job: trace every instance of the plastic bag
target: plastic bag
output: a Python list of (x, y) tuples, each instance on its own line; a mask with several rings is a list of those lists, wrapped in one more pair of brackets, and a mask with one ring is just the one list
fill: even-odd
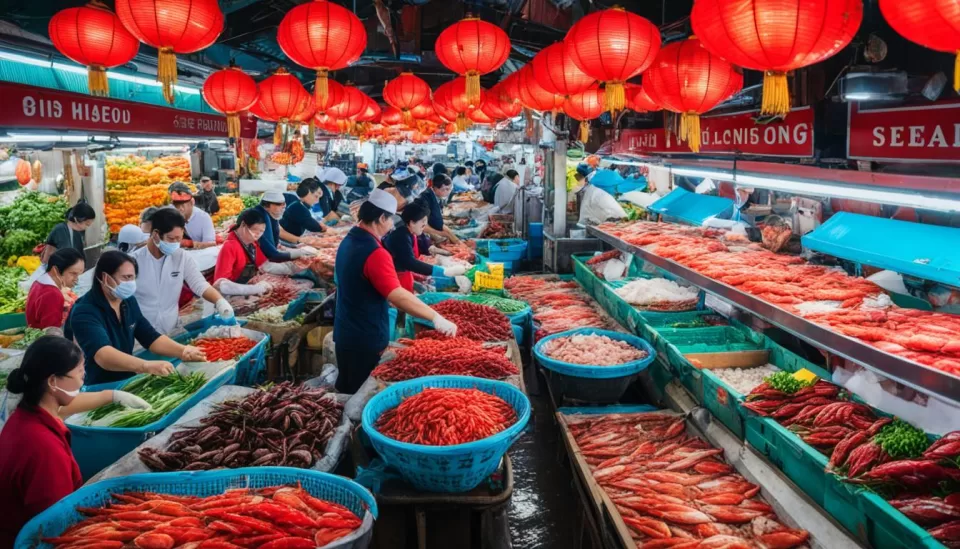
[(368, 377), (354, 395), (346, 402), (344, 410), (345, 415), (353, 422), (358, 424), (361, 422), (363, 409), (370, 400), (386, 386), (382, 382), (372, 377)]
[(336, 356), (335, 343), (333, 339), (333, 331), (330, 331), (324, 338), (322, 344), (322, 357), (324, 364), (330, 364), (337, 366), (338, 364)]

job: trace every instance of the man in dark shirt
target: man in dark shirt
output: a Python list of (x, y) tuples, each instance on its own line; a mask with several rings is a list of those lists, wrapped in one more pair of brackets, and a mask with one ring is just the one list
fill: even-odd
[(337, 168), (329, 168), (323, 172), (323, 178), (319, 203), (325, 220), (328, 221), (334, 221), (339, 220), (339, 215), (337, 211), (341, 202), (344, 198), (340, 190), (346, 182), (347, 178), (344, 172)]
[(299, 200), (289, 201), (280, 221), (280, 226), (286, 231), (298, 237), (303, 235), (305, 231), (316, 232), (326, 231), (326, 227), (314, 219), (310, 209), (320, 200), (320, 185), (316, 178), (306, 178), (299, 184), (296, 192)]
[(218, 213), (220, 208), (216, 193), (214, 191), (214, 185), (210, 177), (204, 176), (200, 178), (200, 190), (195, 196), (195, 206), (205, 211), (212, 216)]

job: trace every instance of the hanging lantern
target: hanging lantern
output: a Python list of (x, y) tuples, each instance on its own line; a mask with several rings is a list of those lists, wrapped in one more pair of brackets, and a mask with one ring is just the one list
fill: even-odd
[(459, 77), (440, 86), (434, 94), (434, 107), (440, 116), (451, 122), (455, 121), (459, 130), (463, 131), (471, 125), (468, 116), (482, 101), (482, 94), (479, 101), (470, 101), (467, 96), (467, 78)]
[(734, 66), (704, 48), (695, 36), (686, 40), (668, 44), (661, 51), (653, 65), (644, 76), (645, 85), (654, 90), (662, 107), (681, 114), (679, 138), (686, 141), (693, 152), (700, 152), (700, 114), (708, 111), (742, 88), (743, 77)]
[(344, 99), (345, 93), (343, 86), (334, 80), (327, 80), (327, 96), (321, 101), (315, 89), (313, 99), (318, 113), (326, 113), (329, 108), (339, 103)]
[(327, 109), (327, 113), (339, 121), (348, 121), (353, 119), (364, 112), (367, 106), (367, 102), (368, 97), (361, 91), (351, 85), (343, 85), (344, 93), (343, 101)]
[(540, 51), (533, 59), (531, 63), (534, 75), (538, 83), (546, 90), (566, 98), (587, 90), (597, 80), (578, 68), (572, 58), (572, 48), (567, 47), (563, 41), (552, 44)]
[(431, 90), (428, 84), (420, 78), (409, 72), (405, 72), (386, 84), (383, 90), (383, 99), (389, 105), (395, 107), (401, 111), (404, 123), (410, 124), (414, 117), (411, 111), (429, 99)]
[(436, 115), (433, 101), (428, 98), (428, 99), (424, 101), (412, 109), (411, 113), (414, 119), (425, 119)]
[(498, 95), (500, 92), (495, 85), (484, 94), (484, 99), (479, 110), (482, 110), (484, 115), (494, 121), (502, 120), (509, 117), (500, 109)]
[(879, 5), (881, 12), (888, 23), (897, 33), (914, 43), (930, 49), (955, 55), (954, 80), (954, 89), (960, 93), (960, 7), (954, 1), (930, 0), (900, 0), (896, 1), (880, 0)]
[(88, 68), (88, 91), (92, 96), (109, 96), (109, 83), (105, 70), (125, 64), (134, 58), (139, 48), (139, 41), (123, 25), (119, 18), (99, 0), (94, 0), (85, 6), (65, 9), (55, 14), (48, 23), (48, 32), (51, 40), (59, 52), (71, 60)]
[(335, 3), (324, 0), (315, 0), (295, 7), (286, 14), (278, 27), (277, 42), (283, 52), (297, 64), (317, 71), (315, 94), (319, 103), (328, 105), (327, 101), (329, 72), (345, 68), (359, 59), (366, 47), (367, 37), (363, 24), (353, 12)]
[(259, 107), (266, 119), (277, 122), (274, 138), (274, 144), (279, 146), (285, 143), (286, 126), (292, 119), (303, 111), (311, 100), (310, 95), (297, 78), (281, 67), (259, 84)]
[(475, 107), (480, 104), (481, 98), (480, 75), (495, 71), (500, 68), (507, 59), (510, 51), (510, 40), (506, 33), (498, 26), (481, 20), (476, 17), (469, 16), (445, 29), (436, 40), (435, 49), (439, 61), (450, 70), (466, 78), (466, 99)]
[(444, 127), (444, 133), (451, 135), (457, 133), (457, 127), (455, 123), (447, 123)]
[(315, 126), (328, 133), (338, 133), (339, 128), (335, 120), (326, 114), (321, 114), (317, 113), (314, 117)]
[(228, 137), (235, 138), (240, 138), (240, 125), (239, 112), (250, 109), (258, 99), (258, 88), (254, 80), (237, 67), (231, 67), (212, 73), (205, 81), (201, 90), (204, 100), (215, 110), (226, 115), (228, 124)]
[(645, 86), (639, 86), (639, 85), (634, 88), (632, 93), (628, 99), (629, 99), (632, 110), (639, 112), (653, 112), (662, 110), (662, 107), (655, 102), (649, 95)]
[(481, 105), (481, 108), (474, 109), (468, 114), (468, 118), (475, 124), (490, 125), (494, 125), (494, 119), (484, 112)]
[(312, 97), (308, 96), (308, 99), (299, 112), (292, 117), (290, 121), (298, 123), (298, 125), (307, 124), (308, 126), (307, 134), (304, 141), (312, 143), (314, 141), (315, 127), (314, 119), (316, 114), (316, 108)]
[(381, 120), (384, 124), (391, 125), (397, 125), (403, 123), (403, 115), (400, 110), (395, 107), (391, 106), (384, 110), (382, 115)]
[(604, 83), (606, 96), (605, 105), (612, 114), (623, 109), (627, 105), (623, 85), (626, 80), (641, 73), (651, 65), (659, 52), (661, 41), (659, 30), (647, 19), (618, 7), (595, 12), (580, 19), (568, 32), (564, 40), (575, 65), (586, 74)]
[(519, 101), (526, 107), (530, 109), (542, 112), (551, 112), (555, 113), (562, 109), (564, 99), (563, 96), (553, 93), (543, 88), (537, 80), (531, 67), (527, 65), (520, 70), (518, 76)]
[(176, 55), (196, 52), (213, 44), (222, 32), (225, 18), (219, 8), (217, 0), (116, 0), (116, 13), (126, 29), (142, 42), (158, 50), (157, 80), (162, 84), (164, 97), (171, 105), (174, 101), (174, 86), (177, 81)]
[(368, 101), (363, 113), (357, 117), (358, 121), (366, 122), (379, 123), (382, 116), (382, 109), (378, 103), (368, 97)]
[[(737, 66), (764, 72), (763, 95), (761, 114), (783, 116), (789, 113), (791, 105), (786, 73), (828, 59), (846, 47), (857, 32), (863, 16), (863, 0), (697, 0), (690, 15), (694, 33), (708, 50)], [(932, 20), (927, 20), (924, 32), (935, 26)], [(927, 4), (937, 4), (936, 0), (927, 0)], [(920, 4), (898, 0), (906, 4)]]
[(270, 118), (263, 109), (258, 96), (258, 100), (254, 102), (248, 110), (250, 114), (254, 115), (259, 119), (268, 122), (276, 122), (276, 120)]
[(524, 107), (519, 100), (519, 88), (517, 84), (519, 80), (516, 72), (512, 74), (492, 88), (490, 94), (497, 102), (497, 108), (504, 114), (504, 118), (512, 118), (518, 116)]
[(594, 85), (585, 91), (571, 96), (564, 101), (563, 108), (565, 114), (574, 119), (580, 121), (580, 141), (586, 143), (589, 138), (589, 121), (598, 117), (604, 112), (605, 92), (598, 85)]

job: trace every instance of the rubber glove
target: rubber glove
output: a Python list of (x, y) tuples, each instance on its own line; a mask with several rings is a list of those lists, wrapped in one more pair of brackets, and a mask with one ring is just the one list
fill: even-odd
[(119, 390), (113, 390), (113, 395), (112, 402), (128, 408), (140, 410), (149, 410), (153, 408), (148, 402), (133, 394)]
[(432, 268), (431, 276), (436, 277), (442, 276), (446, 276), (445, 273), (445, 269), (442, 267), (437, 265), (433, 265)]
[(446, 319), (439, 313), (435, 313), (433, 320), (434, 328), (439, 332), (449, 337), (455, 337), (457, 333), (457, 325)]
[(449, 277), (454, 277), (464, 275), (466, 271), (466, 268), (462, 266), (452, 266), (444, 269), (444, 276)]
[(301, 246), (299, 249), (307, 256), (314, 256), (318, 254), (318, 250), (316, 248), (306, 245), (305, 246)]
[(217, 313), (220, 317), (222, 319), (229, 322), (235, 320), (235, 314), (233, 308), (225, 298), (222, 297), (216, 301), (215, 306)]

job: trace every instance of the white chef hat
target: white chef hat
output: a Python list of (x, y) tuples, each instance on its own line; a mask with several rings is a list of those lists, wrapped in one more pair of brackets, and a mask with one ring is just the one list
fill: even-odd
[(273, 204), (287, 204), (282, 192), (276, 191), (268, 191), (263, 193), (260, 201)]
[(396, 214), (397, 210), (397, 200), (394, 196), (382, 189), (374, 189), (370, 194), (368, 199), (370, 203), (391, 214)]
[(327, 169), (320, 180), (322, 183), (331, 182), (336, 184), (341, 185), (345, 184), (347, 177), (342, 170), (338, 168), (333, 167)]
[(315, 176), (320, 182), (324, 182), (325, 173), (328, 169), (327, 167), (323, 166), (317, 166), (315, 170)]
[(118, 235), (118, 244), (138, 245), (146, 241), (149, 236), (143, 232), (140, 227), (136, 225), (129, 224), (122, 227)]

